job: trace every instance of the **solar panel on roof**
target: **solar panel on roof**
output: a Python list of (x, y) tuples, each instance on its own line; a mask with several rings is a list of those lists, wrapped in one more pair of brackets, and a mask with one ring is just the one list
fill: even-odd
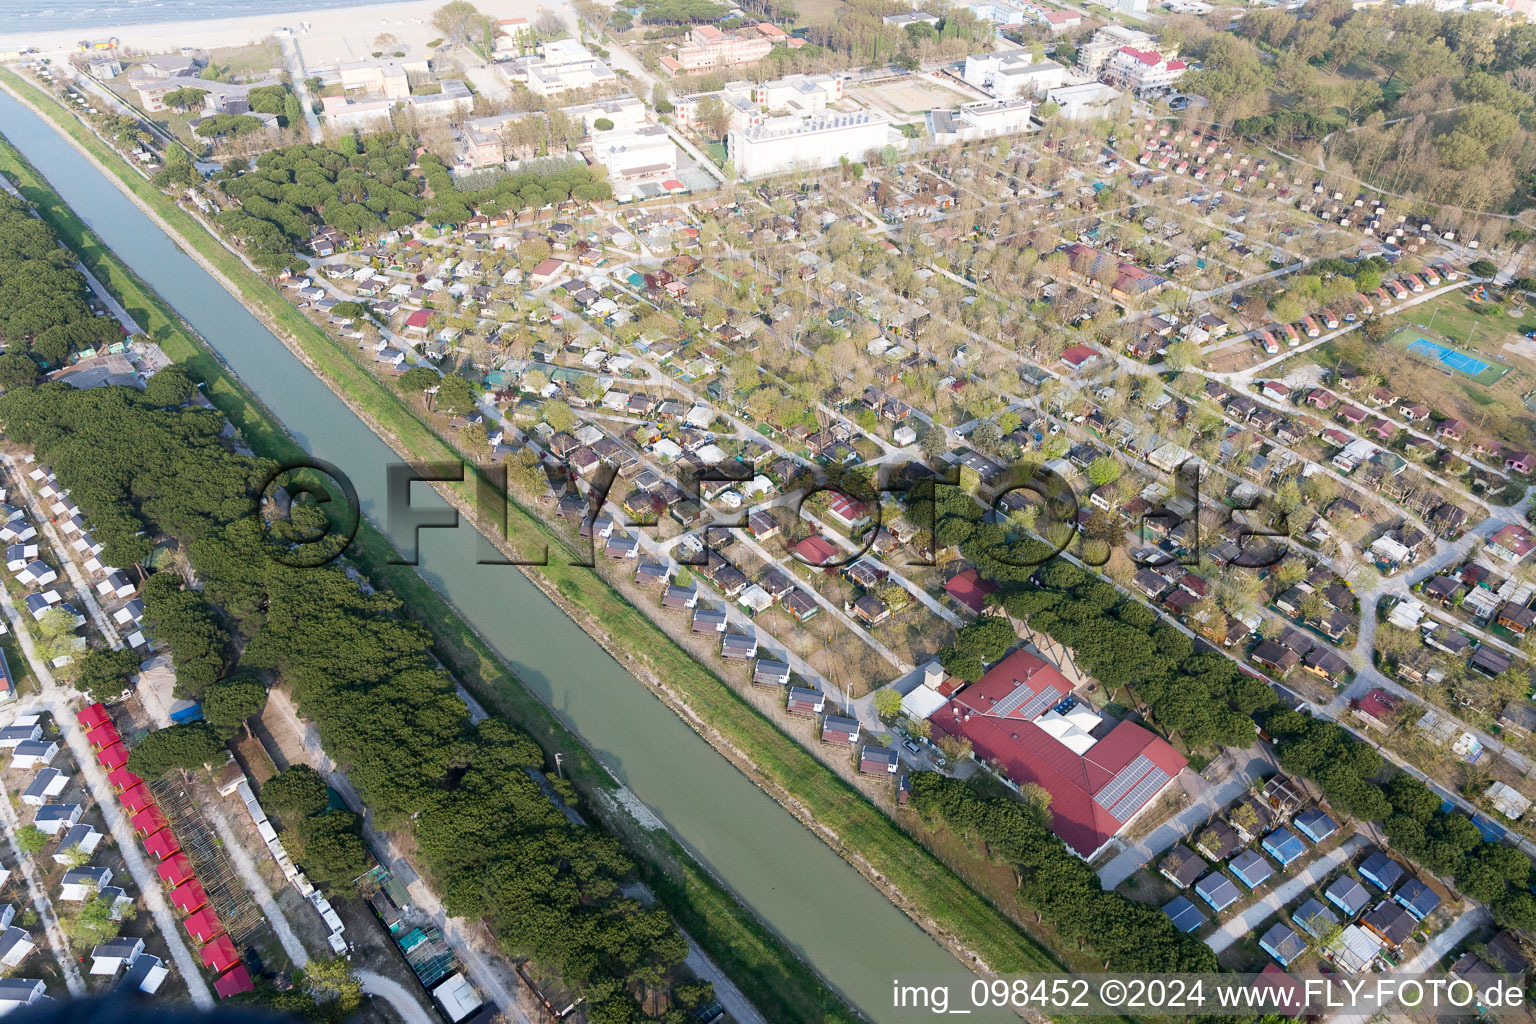
[(1032, 719), (1041, 713), (1049, 706), (1057, 702), (1061, 695), (1059, 689), (1053, 686), (1049, 686), (1033, 697), (1022, 706), (1020, 710), (1021, 716), (1026, 719)]
[(1132, 789), (1130, 793), (1113, 806), (1110, 810), (1111, 815), (1119, 822), (1125, 822), (1150, 800), (1155, 793), (1168, 781), (1169, 775), (1162, 769), (1156, 768), (1148, 774)]
[(1021, 682), (1006, 696), (991, 708), (989, 714), (998, 717), (1006, 717), (1026, 702), (1034, 693), (1034, 688), (1027, 683)]
[(1128, 765), (1120, 770), (1110, 782), (1095, 797), (1095, 802), (1106, 809), (1113, 807), (1154, 765), (1145, 754), (1139, 756)]

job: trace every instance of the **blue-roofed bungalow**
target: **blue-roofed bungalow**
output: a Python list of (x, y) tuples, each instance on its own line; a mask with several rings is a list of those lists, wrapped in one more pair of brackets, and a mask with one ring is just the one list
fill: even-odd
[(1269, 879), (1274, 874), (1272, 865), (1260, 854), (1252, 850), (1248, 850), (1234, 858), (1229, 865), (1232, 871), (1242, 883), (1251, 889), (1255, 889)]
[(1206, 923), (1208, 919), (1191, 900), (1183, 896), (1178, 896), (1163, 907), (1164, 911), (1181, 932), (1189, 933)]
[(1310, 897), (1291, 912), (1292, 919), (1296, 926), (1315, 938), (1321, 938), (1333, 929), (1341, 924), (1339, 917), (1316, 897)]
[(1276, 922), (1260, 939), (1260, 947), (1269, 954), (1284, 968), (1306, 951), (1306, 942), (1294, 929), (1282, 922)]
[(1417, 878), (1408, 880), (1397, 892), (1394, 896), (1395, 901), (1406, 909), (1418, 920), (1422, 921), (1440, 905), (1442, 899), (1428, 884)]
[(1365, 887), (1356, 879), (1345, 873), (1335, 880), (1325, 891), (1325, 898), (1344, 912), (1347, 918), (1352, 919), (1370, 903), (1370, 896)]
[(1195, 887), (1197, 892), (1218, 914), (1240, 898), (1240, 891), (1230, 878), (1218, 870), (1200, 880)]
[(1262, 848), (1284, 867), (1302, 856), (1305, 851), (1305, 846), (1299, 836), (1283, 827), (1271, 832), (1264, 837), (1261, 843)]
[(1323, 842), (1338, 831), (1338, 824), (1332, 817), (1319, 808), (1313, 807), (1298, 813), (1293, 820), (1294, 827), (1313, 843)]
[(1364, 880), (1384, 892), (1389, 892), (1403, 879), (1405, 872), (1401, 865), (1381, 851), (1375, 851), (1360, 865), (1359, 874)]

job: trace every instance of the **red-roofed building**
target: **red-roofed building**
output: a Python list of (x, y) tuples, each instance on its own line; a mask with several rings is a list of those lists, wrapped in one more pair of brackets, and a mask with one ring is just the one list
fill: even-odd
[(225, 930), (211, 907), (204, 906), (184, 919), (183, 924), (188, 934), (198, 945), (208, 944)]
[(528, 279), (532, 286), (539, 287), (552, 282), (565, 266), (564, 262), (552, 257), (546, 259), (536, 266), (531, 272)]
[(215, 981), (213, 987), (219, 998), (223, 999), (253, 991), (254, 985), (247, 969), (242, 965), (237, 965)]
[(155, 806), (155, 800), (148, 787), (141, 784), (127, 788), (120, 795), (121, 802), (130, 815), (134, 815), (147, 808)]
[(157, 873), (163, 882), (169, 886), (174, 887), (193, 877), (194, 872), (189, 859), (184, 853), (178, 852), (160, 863), (157, 868)]
[(214, 974), (221, 974), (240, 962), (232, 940), (227, 934), (222, 934), (202, 948), (200, 956), (203, 962)]
[(1129, 46), (1123, 46), (1113, 55), (1103, 69), (1101, 77), (1109, 84), (1138, 90), (1167, 87), (1180, 78), (1188, 68), (1184, 62), (1154, 50), (1142, 50)]
[(87, 732), (87, 739), (93, 749), (99, 751), (122, 741), (121, 737), (115, 726), (110, 721), (98, 725)]
[(1064, 705), (1072, 686), (1054, 666), (1028, 651), (1019, 650), (995, 666), (979, 681), (963, 689), (929, 719), (936, 734), (948, 734), (971, 741), (974, 758), (984, 763), (1000, 763), (1004, 774), (1014, 785), (1040, 784), (1051, 796), (1052, 829), (1077, 853), (1087, 860), (1118, 834), (1171, 783), (1188, 762), (1165, 741), (1134, 723), (1122, 721), (1103, 734), (1104, 721), (1083, 705)]
[(1306, 1008), (1308, 1000), (1304, 987), (1298, 980), (1273, 963), (1267, 963), (1251, 986), (1260, 991), (1259, 1001), (1255, 1006), (1272, 1006), (1277, 1014), (1295, 1018)]
[(1512, 523), (1502, 528), (1493, 535), (1485, 549), (1490, 554), (1509, 562), (1519, 562), (1536, 546), (1536, 536), (1519, 524)]
[(90, 730), (103, 723), (110, 723), (110, 718), (104, 704), (96, 703), (83, 708), (77, 713), (77, 721), (81, 727)]
[(810, 536), (795, 544), (792, 550), (799, 559), (809, 565), (820, 566), (837, 559), (840, 552), (838, 548), (822, 536)]
[(131, 816), (130, 822), (136, 833), (142, 837), (146, 837), (168, 828), (168, 822), (163, 812), (155, 804), (151, 804), (143, 810)]
[(985, 608), (985, 597), (997, 590), (996, 586), (990, 581), (981, 579), (975, 569), (968, 569), (952, 577), (946, 584), (946, 592), (952, 599), (979, 614)]
[(1061, 356), (1061, 361), (1075, 371), (1080, 371), (1096, 364), (1101, 358), (1098, 352), (1085, 344), (1076, 344), (1066, 349)]
[(859, 529), (868, 524), (870, 520), (869, 508), (864, 503), (839, 492), (834, 492), (828, 505), (828, 516), (838, 524), (851, 531)]
[(1353, 709), (1369, 726), (1386, 731), (1391, 728), (1395, 714), (1402, 701), (1378, 686), (1354, 702)]
[(1053, 34), (1081, 25), (1083, 20), (1082, 15), (1073, 11), (1046, 10), (1038, 13), (1037, 22), (1048, 25)]
[(197, 910), (207, 904), (207, 894), (201, 883), (196, 878), (187, 881), (172, 891), (170, 895), (171, 901), (180, 913), (187, 914)]
[(127, 763), (129, 753), (126, 746), (120, 741), (98, 751), (97, 756), (100, 763), (109, 770), (121, 767)]
[(115, 791), (121, 794), (133, 789), (142, 783), (142, 779), (124, 766), (107, 772), (108, 781)]
[(143, 842), (146, 851), (154, 856), (159, 861), (163, 861), (179, 852), (180, 848), (179, 843), (171, 829), (164, 828), (146, 837)]
[(410, 313), (405, 320), (403, 325), (406, 330), (416, 330), (424, 334), (427, 330), (433, 314), (431, 310), (425, 309), (419, 309)]

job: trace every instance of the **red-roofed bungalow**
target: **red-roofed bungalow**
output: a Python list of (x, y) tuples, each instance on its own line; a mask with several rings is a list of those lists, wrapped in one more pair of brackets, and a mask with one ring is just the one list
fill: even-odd
[(214, 981), (214, 989), (217, 995), (222, 999), (253, 991), (254, 985), (247, 969), (242, 965), (238, 965)]
[(121, 794), (131, 790), (142, 783), (142, 779), (134, 773), (125, 767), (110, 770), (107, 774), (108, 781), (115, 791)]
[(818, 535), (814, 535), (805, 538), (791, 548), (795, 555), (804, 563), (815, 566), (820, 566), (837, 559), (839, 555), (839, 549), (825, 538)]
[(1073, 688), (1056, 667), (1027, 651), (1019, 650), (992, 668), (981, 680), (963, 689), (929, 719), (935, 732), (970, 740), (975, 758), (985, 763), (997, 763), (1014, 785), (1038, 784), (1049, 793), (1053, 830), (1078, 854), (1088, 860), (1119, 833), (1173, 781), (1187, 763), (1164, 739), (1126, 720), (1095, 741), (1097, 715), (1078, 726), (1070, 716), (1084, 714), (1083, 706), (1053, 714)]
[(146, 837), (168, 828), (168, 822), (164, 814), (156, 805), (152, 804), (143, 810), (131, 816), (130, 822), (136, 833), (141, 837)]
[(103, 703), (95, 703), (82, 708), (77, 714), (77, 721), (82, 728), (89, 730), (100, 724), (111, 722), (110, 717)]
[(114, 768), (106, 774), (106, 780), (115, 792), (126, 792), (143, 782), (144, 780), (125, 768)]
[(226, 934), (221, 934), (201, 950), (202, 961), (214, 974), (221, 974), (240, 962), (232, 940)]
[(128, 748), (119, 739), (119, 741), (97, 752), (98, 761), (109, 770), (121, 767), (126, 764), (129, 754)]
[(195, 878), (187, 881), (171, 892), (171, 901), (180, 913), (187, 914), (197, 910), (205, 905), (207, 901), (207, 894), (201, 883)]
[(141, 783), (123, 791), (120, 795), (120, 800), (124, 807), (130, 815), (135, 815), (148, 808), (155, 806), (155, 800), (147, 785)]
[(205, 906), (184, 919), (183, 924), (189, 936), (200, 946), (211, 942), (224, 931), (221, 923), (211, 907)]
[(121, 742), (121, 737), (118, 731), (112, 723), (107, 722), (93, 728), (87, 732), (87, 739), (94, 750), (101, 750)]
[(163, 861), (179, 852), (180, 848), (179, 843), (174, 834), (169, 828), (164, 828), (146, 837), (143, 842), (146, 851), (155, 856), (156, 860)]
[(193, 877), (194, 872), (190, 861), (184, 853), (178, 852), (160, 863), (157, 868), (158, 876), (168, 885), (174, 887)]

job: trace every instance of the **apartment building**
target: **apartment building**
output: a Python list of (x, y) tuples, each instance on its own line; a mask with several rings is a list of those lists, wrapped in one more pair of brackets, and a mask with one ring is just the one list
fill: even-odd
[(346, 92), (360, 91), (368, 94), (394, 100), (405, 99), (411, 95), (410, 76), (414, 74), (424, 78), (430, 74), (430, 63), (424, 58), (407, 59), (395, 58), (379, 58), (340, 63), (331, 75), (321, 74), (323, 81), (338, 81)]
[(497, 66), (509, 83), (522, 83), (539, 96), (557, 95), (565, 92), (618, 85), (617, 76), (609, 66), (594, 56), (585, 46), (572, 38), (543, 43), (541, 55), (499, 62)]
[(1157, 50), (1145, 50), (1125, 45), (1114, 53), (1099, 74), (1105, 83), (1139, 91), (1156, 88), (1166, 88), (1183, 76), (1187, 68), (1185, 63), (1173, 56), (1164, 54)]
[(1148, 33), (1118, 25), (1108, 25), (1099, 29), (1090, 40), (1079, 46), (1077, 62), (1079, 71), (1097, 79), (1104, 67), (1122, 47), (1132, 47), (1144, 50), (1156, 50), (1156, 40)]
[(750, 36), (725, 32), (713, 26), (701, 25), (691, 29), (685, 43), (670, 55), (661, 59), (662, 67), (673, 74), (691, 74), (756, 62), (767, 56), (773, 44), (762, 35)]

